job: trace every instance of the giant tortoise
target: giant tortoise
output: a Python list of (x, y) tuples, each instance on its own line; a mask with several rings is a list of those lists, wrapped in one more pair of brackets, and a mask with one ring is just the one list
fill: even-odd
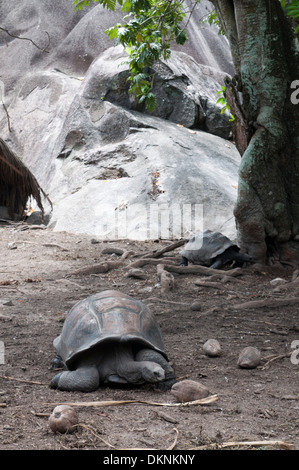
[(203, 232), (196, 233), (188, 242), (185, 247), (181, 252), (182, 257), (180, 265), (187, 266), (189, 261), (194, 264), (206, 266), (215, 269), (219, 269), (221, 268), (230, 262), (234, 261), (241, 263), (253, 260), (250, 256), (244, 253), (240, 253), (240, 248), (227, 237), (220, 232), (214, 231), (206, 230)]
[(137, 300), (117, 290), (107, 290), (80, 301), (73, 306), (67, 315), (60, 335), (53, 342), (58, 355), (52, 362), (52, 367), (62, 366), (66, 369), (53, 377), (50, 387), (62, 390), (92, 392), (102, 384), (134, 384), (153, 383), (163, 389), (169, 389), (175, 381), (174, 372), (169, 363), (164, 347), (161, 331), (156, 321), (143, 302)]

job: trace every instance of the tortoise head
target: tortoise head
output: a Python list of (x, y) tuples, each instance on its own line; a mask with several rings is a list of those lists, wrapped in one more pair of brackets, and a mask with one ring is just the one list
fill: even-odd
[(144, 362), (140, 364), (143, 364), (142, 371), (141, 370), (143, 380), (147, 383), (156, 383), (161, 381), (165, 379), (165, 372), (163, 368), (159, 365), (153, 362), (149, 362), (145, 361)]

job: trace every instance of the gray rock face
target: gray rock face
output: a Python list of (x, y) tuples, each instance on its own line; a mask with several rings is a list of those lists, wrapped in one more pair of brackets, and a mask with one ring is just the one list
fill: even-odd
[[(152, 68), (155, 75), (153, 90), (157, 102), (156, 109), (150, 114), (185, 126), (189, 128), (197, 128), (228, 139), (231, 131), (230, 115), (226, 112), (221, 115), (221, 106), (216, 104), (217, 94), (224, 82), (225, 74), (208, 66), (200, 65), (190, 56), (182, 52), (173, 51), (169, 60), (160, 62)], [(134, 109), (146, 113), (145, 107), (140, 105), (128, 92), (129, 86), (127, 81), (128, 73), (128, 67), (122, 64), (126, 61), (126, 55), (120, 46), (113, 49), (109, 49), (94, 61), (87, 74), (84, 96), (93, 99), (104, 99), (129, 109)]]
[[(185, 236), (202, 229), (220, 230), (231, 238), (235, 232), (232, 210), (236, 198), (237, 176), (240, 157), (233, 144), (223, 138), (229, 135), (227, 116), (223, 116), (215, 104), (216, 94), (222, 83), (224, 73), (208, 65), (200, 65), (186, 53), (174, 52), (170, 60), (159, 67), (156, 88), (159, 103), (154, 116), (142, 112), (126, 91), (127, 66), (121, 65), (124, 57), (122, 48), (110, 48), (111, 42), (101, 41), (97, 35), (98, 27), (102, 31), (116, 22), (116, 17), (97, 6), (73, 15), (72, 5), (58, 6), (58, 1), (21, 0), (15, 9), (9, 1), (1, 13), (6, 28), (18, 24), (17, 34), (31, 38), (40, 45), (43, 30), (50, 32), (51, 40), (48, 54), (42, 53), (30, 43), (10, 38), (7, 47), (2, 44), (3, 63), (11, 65), (3, 68), (2, 83), (2, 94), (10, 116), (11, 132), (9, 131), (5, 111), (0, 116), (0, 133), (33, 173), (54, 204), (49, 225), (55, 230), (63, 230), (91, 234), (99, 238), (166, 238)], [(221, 38), (219, 51), (224, 43)], [(98, 26), (99, 17), (102, 23)]]
[[(231, 209), (236, 193), (237, 172), (239, 156), (233, 145), (228, 145), (224, 139), (199, 131), (190, 134), (188, 129), (179, 127), (173, 123), (131, 112), (127, 117), (127, 135), (125, 139), (96, 146), (87, 151), (83, 149), (73, 150), (69, 156), (62, 161), (51, 186), (50, 194), (55, 194), (54, 212), (51, 220), (57, 230), (79, 231), (111, 238), (132, 238), (137, 239), (184, 236), (188, 236), (195, 228), (195, 221), (206, 226), (223, 226), (231, 233), (234, 229), (231, 217)], [(191, 215), (191, 211), (197, 211), (197, 217)], [(114, 110), (113, 105), (109, 105), (110, 110)]]
[[(46, 47), (47, 54), (34, 47), (31, 42), (18, 40), (3, 33), (0, 39), (2, 69), (1, 70), (1, 79), (5, 84), (7, 92), (19, 78), (29, 72), (40, 70), (57, 68), (68, 74), (81, 75), (85, 74), (93, 60), (105, 50), (113, 45), (105, 33), (106, 29), (119, 22), (123, 22), (124, 14), (117, 10), (113, 13), (99, 5), (91, 3), (90, 7), (74, 12), (72, 1), (50, 0), (19, 0), (15, 3), (8, 0), (2, 0), (0, 6), (1, 27), (8, 29), (12, 34), (32, 39), (42, 49)], [(218, 29), (202, 23), (201, 19), (214, 7), (208, 0), (201, 0), (188, 23), (187, 32), (189, 40), (183, 48), (174, 46), (194, 57), (197, 62), (214, 67), (230, 74), (233, 73), (232, 61), (226, 38), (218, 36)]]

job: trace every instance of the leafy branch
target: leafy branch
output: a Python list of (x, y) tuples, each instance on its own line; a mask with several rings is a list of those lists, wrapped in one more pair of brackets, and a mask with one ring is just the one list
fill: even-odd
[[(119, 23), (105, 31), (111, 40), (115, 40), (115, 44), (122, 44), (128, 54), (128, 58), (126, 62), (129, 66), (130, 74), (128, 80), (130, 84), (129, 92), (134, 94), (138, 99), (140, 103), (144, 103), (148, 111), (154, 111), (156, 104), (156, 99), (152, 91), (153, 86), (154, 74), (150, 69), (161, 57), (165, 60), (169, 58), (171, 53), (170, 46), (173, 41), (182, 46), (187, 39), (185, 28), (182, 23), (186, 15), (183, 5), (183, 0), (117, 0), (122, 12), (128, 13), (124, 18), (128, 22), (124, 24)], [(83, 6), (89, 6), (91, 2), (95, 2), (114, 12), (116, 5), (116, 0), (74, 0), (73, 4), (76, 10), (81, 10)]]
[[(216, 102), (216, 104), (220, 104), (219, 103), (222, 105), (221, 114), (222, 114), (226, 111), (230, 111), (231, 108), (227, 102), (226, 97), (226, 88), (227, 87), (223, 86), (220, 88), (222, 89), (217, 92), (218, 98)], [(230, 117), (229, 121), (231, 122), (235, 121), (235, 117), (230, 113)]]
[(217, 15), (216, 10), (212, 10), (203, 20), (203, 23), (208, 23), (210, 26), (215, 25), (218, 27), (218, 34), (221, 35), (225, 35), (225, 33), (224, 29), (221, 24)]
[[(295, 18), (299, 18), (299, 0), (292, 0), (287, 6), (286, 4), (286, 0), (281, 0), (281, 4), (282, 6), (285, 10), (287, 15), (292, 17)], [(299, 30), (299, 25), (295, 26), (295, 32), (298, 36)]]

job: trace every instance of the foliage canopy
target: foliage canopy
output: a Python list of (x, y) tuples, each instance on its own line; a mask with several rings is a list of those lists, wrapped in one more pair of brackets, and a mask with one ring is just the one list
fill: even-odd
[[(148, 111), (154, 111), (156, 103), (155, 97), (152, 92), (153, 76), (149, 68), (161, 58), (165, 59), (169, 58), (171, 51), (171, 44), (175, 41), (178, 45), (183, 45), (187, 39), (186, 29), (190, 16), (201, 0), (194, 0), (191, 8), (187, 6), (183, 0), (73, 0), (74, 10), (81, 10), (84, 6), (88, 7), (92, 3), (97, 3), (114, 12), (118, 4), (124, 15), (125, 24), (118, 23), (104, 32), (117, 44), (122, 44), (128, 54), (128, 63), (130, 71), (129, 81), (131, 81), (129, 91), (135, 94), (140, 102), (144, 102)], [(287, 14), (295, 18), (299, 18), (299, 0), (280, 0)], [(214, 9), (201, 20), (217, 27), (220, 35), (225, 33)], [(295, 29), (299, 31), (299, 25)]]

